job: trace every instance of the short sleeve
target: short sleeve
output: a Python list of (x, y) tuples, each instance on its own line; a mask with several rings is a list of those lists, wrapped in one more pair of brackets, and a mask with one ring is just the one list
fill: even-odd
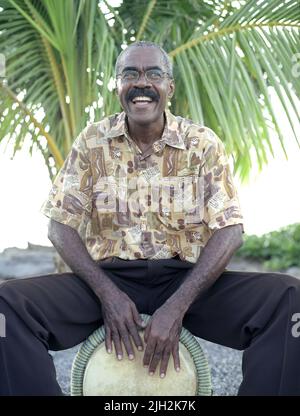
[(233, 178), (225, 148), (222, 142), (212, 130), (208, 129), (208, 133), (212, 139), (204, 153), (204, 163), (202, 169), (202, 174), (204, 181), (204, 222), (208, 227), (212, 231), (231, 225), (238, 224), (243, 224), (243, 218), (237, 193), (234, 183)]
[(70, 226), (78, 230), (82, 224), (91, 216), (92, 203), (91, 199), (92, 191), (92, 176), (90, 164), (89, 151), (86, 145), (85, 134), (85, 130), (83, 130), (76, 139), (73, 144), (71, 150), (66, 159), (61, 169), (58, 173), (54, 181), (48, 198), (42, 206), (40, 211), (46, 216), (59, 222)]

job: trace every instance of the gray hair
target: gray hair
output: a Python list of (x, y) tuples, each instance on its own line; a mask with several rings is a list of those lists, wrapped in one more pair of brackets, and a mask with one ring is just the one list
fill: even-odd
[(121, 59), (126, 52), (130, 49), (134, 47), (145, 47), (143, 48), (150, 47), (155, 48), (159, 50), (161, 52), (163, 59), (168, 75), (172, 78), (173, 78), (173, 66), (171, 61), (166, 51), (159, 45), (153, 42), (147, 41), (140, 41), (132, 43), (131, 43), (126, 49), (121, 52), (117, 58), (115, 66), (115, 72), (117, 76), (119, 72), (120, 63)]

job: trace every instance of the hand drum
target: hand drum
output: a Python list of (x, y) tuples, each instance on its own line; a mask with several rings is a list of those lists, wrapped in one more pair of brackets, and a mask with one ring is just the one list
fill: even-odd
[[(123, 347), (124, 355), (122, 360), (117, 360), (114, 350), (111, 354), (106, 353), (105, 342), (105, 334), (104, 325), (91, 334), (82, 345), (73, 362), (71, 377), (71, 396), (78, 396), (180, 396), (211, 395), (211, 382), (209, 366), (201, 347), (193, 335), (183, 327), (180, 337), (179, 350), (181, 368), (179, 372), (175, 372), (172, 354), (170, 358), (165, 378), (159, 378), (159, 365), (153, 376), (149, 376), (148, 368), (144, 368), (142, 363), (144, 351), (138, 351), (133, 344), (135, 356), (135, 360), (129, 360)], [(142, 314), (141, 318), (147, 323), (150, 316)]]

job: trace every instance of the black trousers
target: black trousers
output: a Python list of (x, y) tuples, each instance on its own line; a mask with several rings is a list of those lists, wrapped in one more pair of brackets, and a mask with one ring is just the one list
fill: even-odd
[[(300, 395), (300, 340), (291, 329), (295, 323), (292, 319), (293, 314), (300, 312), (300, 280), (287, 275), (270, 273), (254, 273), (225, 271), (211, 288), (197, 298), (184, 317), (183, 325), (196, 336), (226, 346), (243, 351), (243, 378), (238, 395)], [(0, 313), (4, 314), (6, 319), (6, 337), (0, 338), (0, 395), (62, 395), (61, 390), (57, 382), (55, 369), (49, 350), (60, 350), (67, 349), (83, 341), (96, 329), (103, 324), (100, 302), (91, 289), (78, 277), (72, 273), (47, 275), (4, 282), (0, 286)], [(135, 303), (139, 312), (152, 315), (180, 285), (193, 264), (175, 259), (150, 261), (146, 260), (136, 260), (130, 261), (115, 259), (110, 263), (104, 262), (101, 266), (118, 287), (125, 292)]]

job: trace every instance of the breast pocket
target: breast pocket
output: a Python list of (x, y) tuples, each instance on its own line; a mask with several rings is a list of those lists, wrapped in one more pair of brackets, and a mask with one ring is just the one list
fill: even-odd
[(103, 178), (99, 178), (97, 182), (93, 187), (93, 204), (99, 214), (103, 214), (116, 212), (118, 196), (117, 191), (117, 183), (113, 177), (107, 177)]
[(201, 180), (199, 182), (198, 178), (188, 176), (180, 177), (171, 177), (163, 178), (160, 188), (159, 201), (159, 219), (168, 229), (179, 230), (188, 230), (196, 227), (203, 222), (203, 204)]

